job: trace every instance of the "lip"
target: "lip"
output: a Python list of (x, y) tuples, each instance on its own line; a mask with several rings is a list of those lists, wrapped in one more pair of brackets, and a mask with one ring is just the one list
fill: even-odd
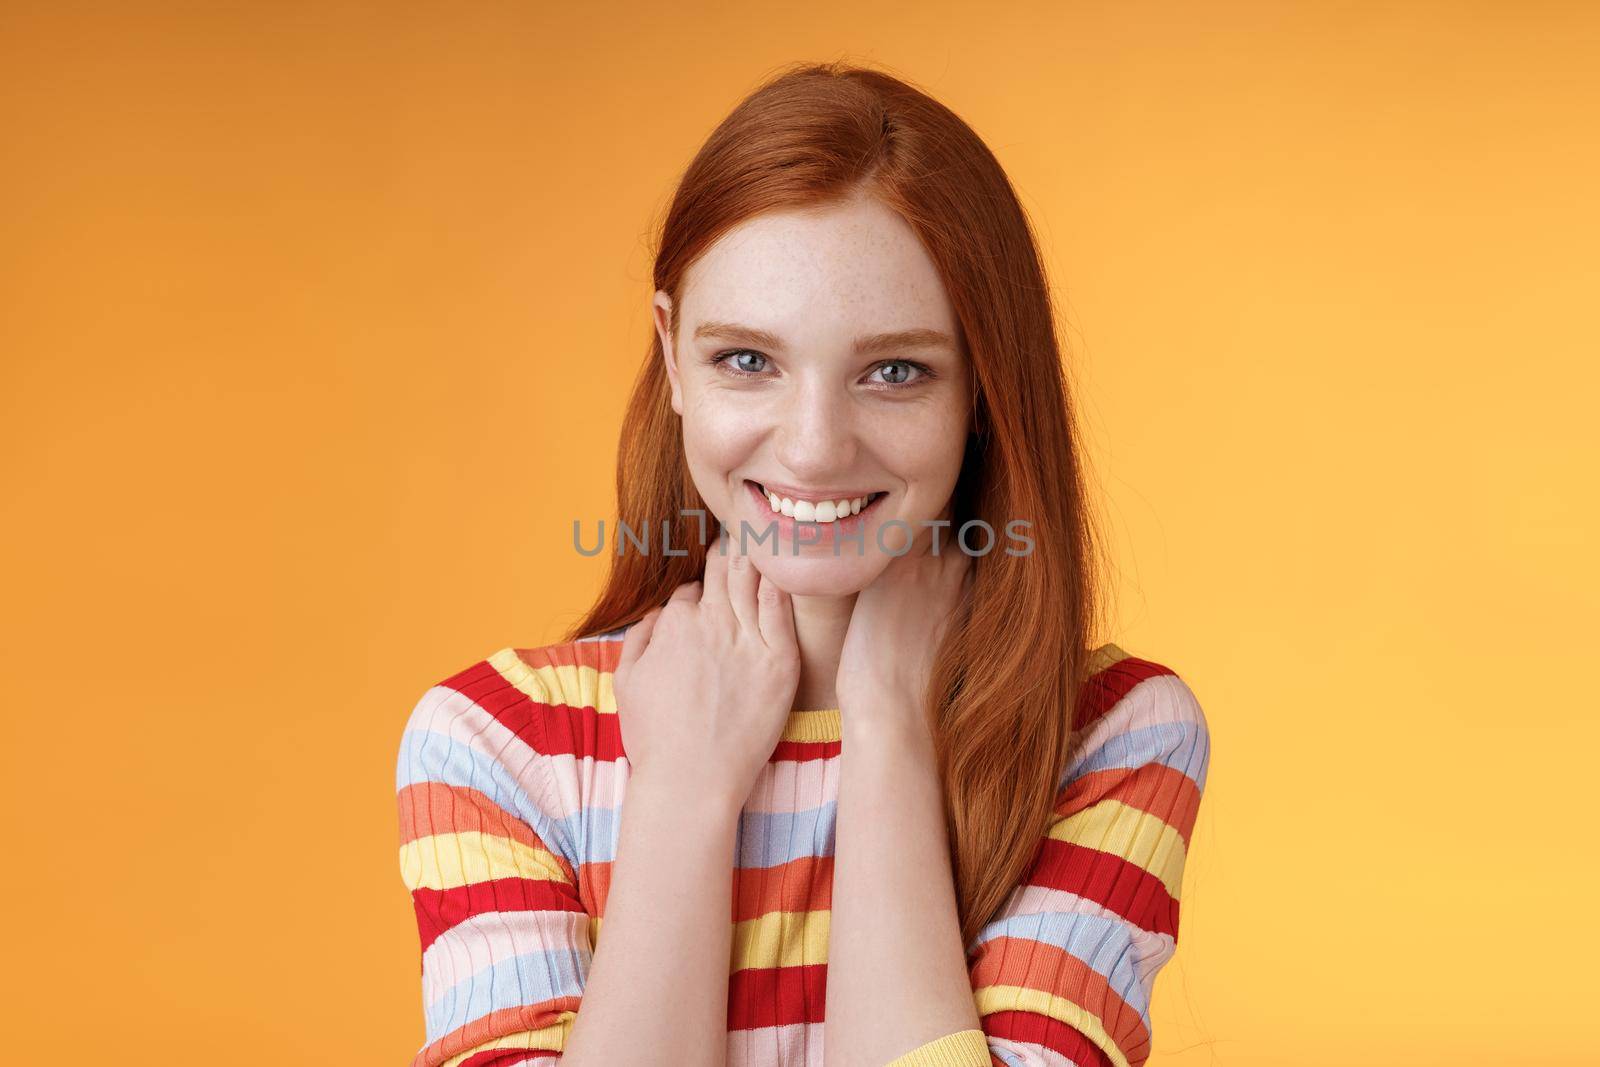
[[(884, 490), (866, 489), (847, 489), (801, 490), (796, 487), (763, 481), (759, 484), (783, 497), (798, 501), (805, 500), (814, 504), (826, 501), (837, 501), (841, 499), (865, 498), (875, 493), (882, 493)], [(745, 479), (749, 483), (756, 483), (756, 479)]]
[[(779, 538), (804, 545), (819, 544), (827, 545), (847, 534), (853, 539), (858, 531), (864, 529), (869, 517), (876, 513), (879, 505), (888, 496), (888, 492), (867, 490), (841, 494), (837, 498), (824, 496), (819, 499), (843, 499), (855, 496), (867, 496), (874, 492), (879, 493), (856, 514), (827, 523), (805, 522), (808, 534), (802, 541), (798, 535), (800, 521), (772, 510), (766, 496), (753, 481), (746, 479), (745, 484), (747, 492), (754, 503), (762, 526), (751, 532), (756, 536), (766, 524), (775, 524)], [(774, 492), (778, 491), (778, 486), (771, 486)]]

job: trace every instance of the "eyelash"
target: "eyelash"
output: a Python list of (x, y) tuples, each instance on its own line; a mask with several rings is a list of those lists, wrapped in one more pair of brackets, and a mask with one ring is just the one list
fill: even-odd
[[(874, 366), (873, 372), (885, 366), (899, 364), (915, 368), (919, 376), (909, 381), (897, 383), (875, 383), (881, 387), (889, 389), (906, 389), (937, 377), (932, 369), (916, 361), (903, 359), (884, 360)], [(762, 356), (763, 359), (770, 359), (764, 353), (748, 349), (730, 349), (713, 354), (707, 361), (710, 365), (717, 366), (730, 376), (749, 378), (757, 377), (760, 372), (750, 372), (722, 367), (731, 357), (748, 353)]]

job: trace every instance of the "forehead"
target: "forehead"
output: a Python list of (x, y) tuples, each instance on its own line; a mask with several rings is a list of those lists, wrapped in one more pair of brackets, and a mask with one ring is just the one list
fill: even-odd
[(800, 340), (827, 342), (838, 336), (921, 327), (956, 333), (954, 314), (935, 265), (908, 222), (874, 198), (860, 197), (844, 203), (818, 208), (767, 213), (747, 220), (725, 234), (689, 268), (681, 294), (680, 325), (686, 338), (698, 322), (708, 320), (741, 322)]

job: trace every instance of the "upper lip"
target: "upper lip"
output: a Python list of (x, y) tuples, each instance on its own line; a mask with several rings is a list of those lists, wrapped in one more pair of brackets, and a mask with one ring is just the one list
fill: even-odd
[(802, 490), (798, 488), (752, 478), (748, 480), (762, 488), (781, 497), (797, 501), (805, 500), (815, 503), (826, 501), (834, 501), (868, 497), (882, 490), (860, 489), (816, 490)]

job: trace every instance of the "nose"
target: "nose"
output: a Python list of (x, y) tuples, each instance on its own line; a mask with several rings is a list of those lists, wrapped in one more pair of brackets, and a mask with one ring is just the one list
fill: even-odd
[(798, 385), (785, 399), (778, 427), (777, 457), (798, 481), (825, 481), (830, 476), (853, 469), (857, 444), (856, 410), (849, 397), (839, 388), (822, 381), (812, 380)]

